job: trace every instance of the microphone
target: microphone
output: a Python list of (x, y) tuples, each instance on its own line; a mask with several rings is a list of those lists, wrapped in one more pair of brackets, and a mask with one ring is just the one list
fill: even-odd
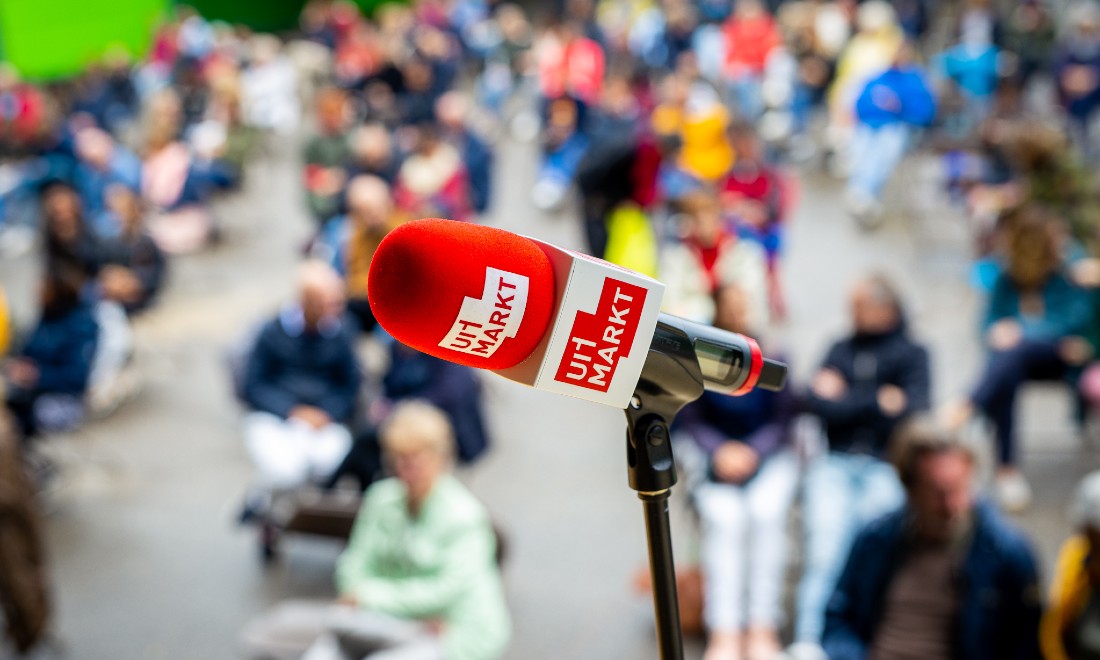
[(391, 231), (378, 245), (368, 273), (368, 298), (377, 322), (396, 339), (424, 353), (463, 365), (490, 370), (504, 377), (537, 388), (626, 409), (654, 352), (683, 370), (701, 388), (740, 396), (757, 387), (776, 391), (785, 385), (786, 365), (765, 358), (754, 339), (659, 312), (665, 286), (653, 279), (602, 260), (499, 229), (443, 219), (424, 219), (409, 222)]

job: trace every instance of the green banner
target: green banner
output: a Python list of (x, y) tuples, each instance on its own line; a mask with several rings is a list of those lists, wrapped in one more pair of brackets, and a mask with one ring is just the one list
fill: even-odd
[(47, 79), (74, 75), (112, 49), (123, 48), (133, 57), (143, 57), (152, 41), (156, 27), (168, 8), (169, 0), (0, 0), (0, 41), (3, 59), (12, 64), (27, 79)]

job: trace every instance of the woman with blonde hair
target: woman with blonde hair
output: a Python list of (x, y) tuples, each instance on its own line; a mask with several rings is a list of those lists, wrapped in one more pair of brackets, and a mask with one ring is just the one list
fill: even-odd
[(367, 490), (349, 543), (336, 568), (336, 585), (340, 596), (337, 602), (286, 601), (248, 626), (242, 636), (246, 658), (296, 657), (306, 660), (357, 660), (371, 658), (394, 660), (494, 660), (502, 656), (510, 636), (511, 626), (498, 565), (496, 536), (484, 506), (451, 474), (455, 452), (454, 432), (447, 418), (439, 409), (419, 399), (397, 404), (380, 431), (380, 443), (393, 477), (374, 482)]

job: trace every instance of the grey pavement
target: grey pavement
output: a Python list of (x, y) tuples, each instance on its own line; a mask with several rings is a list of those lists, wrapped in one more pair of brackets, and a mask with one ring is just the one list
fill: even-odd
[[(57, 634), (71, 658), (210, 659), (235, 657), (236, 634), (249, 619), (284, 597), (332, 597), (331, 571), (341, 545), (330, 540), (288, 537), (280, 562), (266, 569), (259, 562), (253, 533), (234, 524), (240, 498), (252, 473), (237, 434), (240, 412), (230, 393), (223, 352), (247, 325), (272, 310), (291, 293), (294, 264), (311, 227), (300, 196), (295, 144), (286, 140), (250, 169), (245, 193), (218, 205), (226, 239), (214, 249), (173, 261), (170, 286), (160, 305), (136, 324), (144, 386), (133, 401), (76, 434), (47, 441), (64, 469), (47, 521), (57, 607)], [(642, 507), (626, 484), (622, 412), (532, 390), (492, 376), (484, 378), (495, 447), (485, 460), (460, 475), (485, 502), (509, 539), (506, 582), (514, 619), (514, 639), (507, 657), (516, 660), (656, 658), (650, 600), (632, 590), (633, 575), (646, 566)], [(919, 157), (908, 162), (891, 187), (889, 220), (878, 232), (862, 233), (842, 210), (840, 185), (826, 176), (809, 172), (803, 179), (801, 204), (791, 223), (785, 269), (791, 316), (773, 335), (790, 357), (796, 385), (814, 367), (828, 343), (846, 329), (846, 291), (856, 277), (875, 268), (896, 276), (910, 301), (913, 331), (934, 346), (936, 400), (958, 396), (975, 376), (981, 358), (975, 337), (978, 299), (966, 284), (969, 250), (965, 221), (943, 201), (936, 184), (934, 160)], [(1069, 530), (1062, 511), (1075, 481), (1097, 465), (1097, 450), (1077, 439), (1068, 414), (1068, 396), (1057, 388), (1035, 386), (1024, 395), (1024, 469), (1036, 485), (1036, 507), (1020, 521), (1034, 536), (1048, 570), (1059, 542)], [(534, 145), (504, 142), (498, 160), (497, 197), (490, 223), (569, 247), (580, 247), (580, 227), (574, 214), (543, 215), (528, 203), (534, 176)], [(21, 320), (28, 321), (33, 290), (32, 261), (25, 258), (0, 263), (0, 278), (12, 291)], [(678, 494), (673, 507), (677, 559), (689, 562), (696, 540)], [(700, 655), (700, 640), (689, 640), (689, 658)]]

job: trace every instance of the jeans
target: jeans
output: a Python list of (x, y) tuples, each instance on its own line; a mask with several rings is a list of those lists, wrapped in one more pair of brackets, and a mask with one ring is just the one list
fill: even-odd
[(911, 134), (910, 126), (903, 123), (895, 123), (876, 128), (872, 128), (864, 124), (859, 124), (852, 139), (850, 151), (850, 171), (848, 185), (848, 193), (861, 199), (871, 201), (880, 201), (883, 189), (906, 152)]
[(743, 120), (753, 122), (762, 116), (765, 108), (762, 96), (762, 80), (760, 76), (755, 74), (744, 74), (728, 83), (728, 104), (734, 108), (738, 117)]
[(819, 644), (823, 633), (825, 610), (847, 558), (853, 538), (866, 523), (902, 505), (904, 493), (893, 466), (870, 456), (830, 452), (809, 465), (803, 488), (803, 521), (806, 543), (803, 575), (799, 584), (795, 636), (797, 641)]
[(705, 582), (705, 621), (710, 631), (738, 631), (746, 624), (756, 627), (777, 627), (781, 622), (781, 599), (783, 572), (787, 556), (786, 523), (798, 480), (798, 459), (792, 451), (784, 451), (766, 459), (755, 477), (742, 486), (711, 482), (700, 484), (695, 494), (696, 505), (703, 525), (701, 556)]
[(1011, 349), (991, 352), (982, 377), (970, 397), (972, 403), (987, 416), (994, 426), (1000, 465), (1009, 466), (1016, 464), (1015, 409), (1016, 395), (1021, 385), (1028, 380), (1054, 380), (1064, 376), (1068, 367), (1059, 355), (1056, 342), (1025, 339)]

